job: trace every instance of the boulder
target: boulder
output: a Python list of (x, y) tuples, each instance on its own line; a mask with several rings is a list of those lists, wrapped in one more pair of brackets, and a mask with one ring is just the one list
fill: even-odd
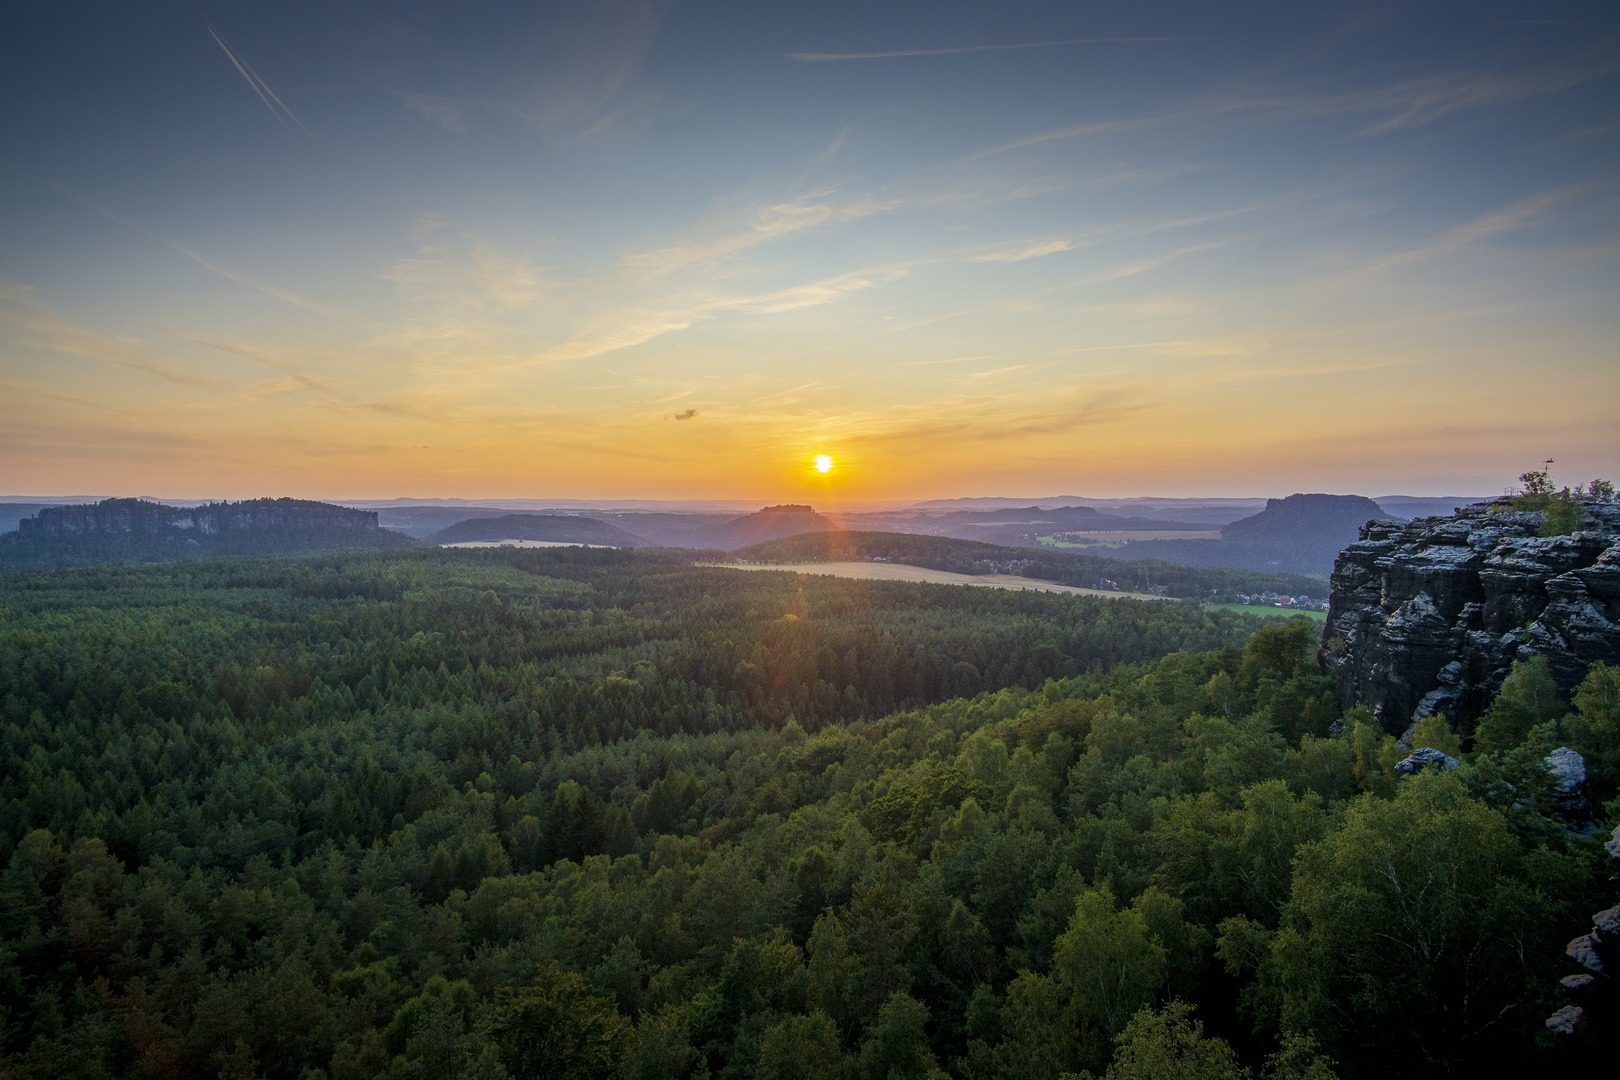
[(1593, 808), (1586, 791), (1586, 770), (1584, 758), (1570, 747), (1560, 747), (1543, 760), (1554, 782), (1555, 818), (1583, 835), (1589, 836), (1593, 830), (1591, 822)]
[(1564, 1006), (1550, 1016), (1545, 1022), (1547, 1028), (1558, 1035), (1573, 1036), (1584, 1033), (1587, 1026), (1583, 1010), (1576, 1006)]
[(1586, 782), (1586, 771), (1584, 759), (1579, 753), (1568, 747), (1560, 747), (1545, 758), (1544, 763), (1554, 778), (1557, 792), (1564, 793), (1578, 791)]
[[(1561, 978), (1562, 989), (1576, 1003), (1559, 1009), (1546, 1019), (1545, 1026), (1566, 1044), (1584, 1047), (1607, 1062), (1620, 1044), (1620, 979), (1615, 976), (1620, 970), (1620, 904), (1594, 914), (1592, 931), (1569, 942), (1565, 954), (1586, 970)], [(1620, 827), (1615, 827), (1613, 839), (1605, 847), (1616, 860), (1620, 860)], [(1564, 757), (1560, 762), (1569, 767), (1566, 777), (1575, 780), (1574, 762)], [(1551, 769), (1556, 758), (1568, 748), (1562, 748), (1546, 759)], [(1580, 762), (1578, 783), (1584, 783), (1584, 762)], [(1579, 762), (1579, 755), (1569, 754)]]
[(1571, 940), (1566, 947), (1566, 953), (1571, 959), (1599, 975), (1608, 975), (1599, 948), (1601, 942), (1595, 935), (1589, 934)]
[(1460, 762), (1439, 750), (1425, 747), (1415, 751), (1408, 757), (1395, 765), (1396, 772), (1405, 775), (1414, 775), (1426, 767), (1433, 766), (1438, 772), (1458, 767)]

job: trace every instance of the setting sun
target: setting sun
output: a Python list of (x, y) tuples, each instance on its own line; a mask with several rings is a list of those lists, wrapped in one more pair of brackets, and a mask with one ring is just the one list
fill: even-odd
[(835, 460), (831, 455), (823, 454), (814, 455), (813, 462), (813, 467), (818, 473), (827, 474), (832, 470), (835, 464)]

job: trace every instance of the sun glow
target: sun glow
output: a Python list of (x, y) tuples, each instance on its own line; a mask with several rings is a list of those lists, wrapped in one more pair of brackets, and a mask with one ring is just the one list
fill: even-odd
[(813, 467), (818, 473), (825, 474), (829, 473), (835, 466), (835, 460), (831, 455), (825, 454), (818, 454), (813, 457), (812, 461)]

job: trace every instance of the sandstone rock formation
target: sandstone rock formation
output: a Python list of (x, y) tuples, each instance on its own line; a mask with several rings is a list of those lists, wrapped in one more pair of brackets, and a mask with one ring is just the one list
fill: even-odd
[(1437, 749), (1424, 747), (1415, 751), (1408, 757), (1395, 765), (1396, 772), (1402, 775), (1413, 775), (1432, 765), (1437, 772), (1459, 767), (1460, 763), (1458, 760)]
[(1571, 536), (1539, 537), (1543, 513), (1517, 511), (1504, 499), (1463, 508), (1450, 517), (1423, 518), (1407, 523), (1372, 521), (1362, 527), (1360, 540), (1343, 551), (1336, 563), (1321, 657), (1335, 677), (1341, 707), (1370, 706), (1388, 732), (1398, 735), (1419, 718), (1443, 712), (1456, 730), (1467, 734), (1499, 689), (1513, 660), (1544, 654), (1562, 692), (1567, 694), (1585, 675), (1590, 662), (1620, 663), (1620, 503), (1586, 501), (1586, 525)]
[(159, 534), (168, 529), (193, 529), (206, 536), (230, 531), (271, 528), (378, 529), (378, 512), (352, 509), (335, 505), (304, 500), (266, 498), (239, 502), (209, 503), (194, 507), (176, 507), (138, 499), (108, 499), (94, 504), (51, 507), (40, 510), (36, 517), (19, 521), (19, 532), (26, 538), (81, 534)]
[(0, 536), (0, 571), (89, 565), (120, 561), (167, 561), (207, 555), (256, 555), (318, 549), (411, 547), (417, 542), (378, 527), (378, 513), (323, 503), (282, 498), (176, 507), (138, 499), (109, 499), (95, 504), (42, 508), (35, 517), (20, 519), (18, 532)]
[[(1607, 1052), (1603, 1060), (1612, 1066), (1612, 1051), (1620, 1042), (1620, 974), (1620, 904), (1594, 914), (1592, 932), (1569, 941), (1565, 954), (1586, 970), (1563, 978), (1560, 985), (1575, 1003), (1561, 1008), (1545, 1020), (1547, 1029), (1579, 1046)], [(1620, 826), (1605, 847), (1613, 858), (1620, 861)], [(1620, 883), (1619, 874), (1612, 881)]]

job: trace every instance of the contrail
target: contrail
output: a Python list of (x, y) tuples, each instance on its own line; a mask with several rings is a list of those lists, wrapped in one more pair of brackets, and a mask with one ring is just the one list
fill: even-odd
[(307, 134), (313, 136), (296, 116), (252, 68), (236, 56), (210, 24), (205, 23), (210, 34), (239, 72), (284, 127), (288, 118)]
[(820, 62), (897, 57), (946, 55), (987, 51), (1017, 50), (1079, 44), (1106, 43), (1162, 42), (1188, 40), (1186, 36), (1168, 37), (1157, 36), (1153, 37), (1120, 37), (1060, 40), (1056, 41), (985, 45), (947, 48), (907, 50), (855, 53), (827, 53), (797, 52), (785, 54), (788, 58), (797, 61)]
[(243, 65), (269, 96), (307, 135), (311, 134), (308, 130), (296, 116), (253, 69), (244, 60)]

